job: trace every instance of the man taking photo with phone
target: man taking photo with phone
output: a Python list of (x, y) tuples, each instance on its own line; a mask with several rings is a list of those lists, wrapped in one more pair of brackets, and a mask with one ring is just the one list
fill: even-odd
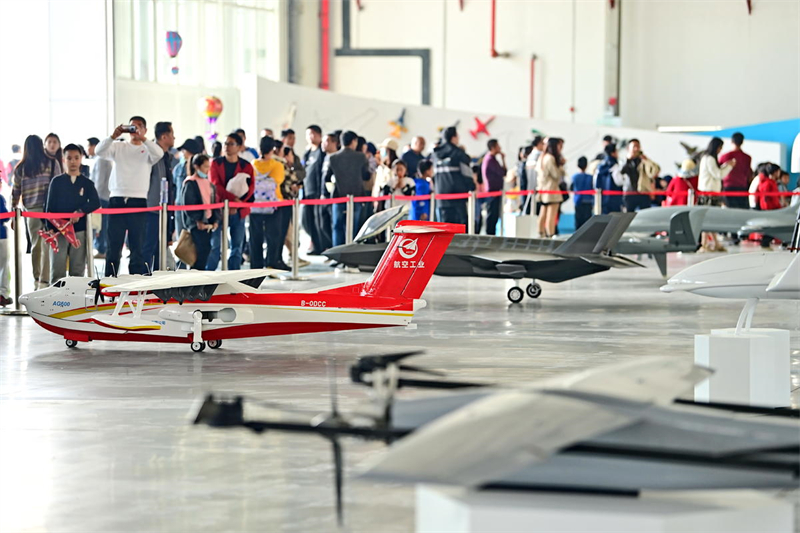
[[(136, 115), (130, 119), (129, 125), (119, 125), (109, 137), (102, 140), (94, 151), (98, 157), (109, 160), (114, 163), (109, 180), (109, 208), (146, 208), (152, 166), (164, 156), (163, 150), (155, 143), (146, 139), (147, 128), (145, 119)], [(117, 276), (120, 272), (120, 261), (123, 245), (127, 237), (130, 254), (130, 260), (128, 270), (130, 274), (146, 274), (147, 270), (143, 253), (143, 248), (146, 229), (146, 213), (118, 214), (109, 216), (107, 236), (107, 247), (105, 276)], [(114, 142), (125, 133), (130, 135), (129, 142)]]

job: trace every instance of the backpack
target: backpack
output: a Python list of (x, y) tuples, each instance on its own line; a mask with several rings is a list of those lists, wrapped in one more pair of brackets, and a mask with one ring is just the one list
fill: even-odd
[[(277, 192), (277, 183), (268, 173), (264, 174), (259, 173), (254, 166), (254, 171), (256, 180), (253, 199), (254, 202), (267, 202), (278, 201)], [(251, 211), (256, 214), (273, 214), (277, 208), (273, 207), (254, 207)]]

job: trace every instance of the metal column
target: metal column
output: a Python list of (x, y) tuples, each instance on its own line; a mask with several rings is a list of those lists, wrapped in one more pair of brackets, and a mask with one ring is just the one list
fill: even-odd
[(353, 241), (354, 225), (354, 196), (351, 194), (347, 195), (346, 214), (346, 238), (345, 243), (350, 245)]
[(168, 212), (166, 203), (162, 203), (159, 213), (159, 262), (158, 269), (165, 272), (167, 269), (168, 232)]
[(23, 221), (21, 208), (17, 207), (14, 212), (15, 213), (14, 220), (15, 227), (14, 232), (14, 262), (15, 274), (14, 297), (14, 309), (3, 309), (0, 314), (11, 316), (27, 316), (27, 312), (23, 310), (19, 301), (22, 291), (22, 255), (20, 251), (21, 241), (21, 236), (25, 230), (22, 226)]
[(475, 222), (476, 196), (476, 192), (472, 190), (469, 194), (467, 205), (468, 215), (468, 223), (467, 234), (475, 234)]
[(224, 199), (221, 233), (221, 271), (228, 271), (228, 256), (229, 250), (228, 233), (230, 209), (229, 206), (229, 199)]
[(602, 215), (602, 200), (603, 196), (602, 193), (602, 189), (595, 189), (593, 209), (593, 215)]
[(431, 191), (430, 195), (429, 218), (430, 221), (435, 221), (436, 219), (436, 205), (435, 192)]
[[(281, 280), (292, 281), (305, 281), (307, 278), (299, 276), (299, 251), (300, 229), (301, 222), (300, 207), (300, 198), (295, 198), (292, 207), (292, 232), (291, 269), (291, 273), (280, 276)], [(279, 245), (283, 248), (283, 241)]]

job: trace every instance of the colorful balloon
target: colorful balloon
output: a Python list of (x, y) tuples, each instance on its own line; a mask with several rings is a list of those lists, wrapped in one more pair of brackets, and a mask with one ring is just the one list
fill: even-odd
[(209, 96), (200, 100), (200, 106), (201, 112), (205, 115), (207, 119), (213, 119), (215, 120), (219, 117), (223, 110), (223, 105), (221, 100), (215, 96)]
[(167, 51), (170, 58), (175, 58), (178, 54), (182, 46), (182, 39), (179, 33), (175, 31), (166, 31), (166, 39)]

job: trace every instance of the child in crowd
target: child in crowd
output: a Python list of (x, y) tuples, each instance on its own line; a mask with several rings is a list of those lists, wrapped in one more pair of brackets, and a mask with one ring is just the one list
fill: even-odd
[(761, 210), (769, 210), (780, 209), (781, 205), (779, 197), (772, 194), (778, 192), (778, 188), (777, 181), (780, 177), (781, 171), (780, 167), (772, 163), (763, 166), (757, 178), (760, 182), (756, 191), (762, 195), (758, 197), (759, 205)]
[[(81, 213), (88, 214), (100, 208), (100, 200), (93, 182), (81, 173), (83, 153), (80, 147), (74, 144), (69, 144), (63, 150), (63, 154), (66, 173), (55, 177), (49, 185), (44, 211), (51, 213)], [(59, 231), (57, 237), (58, 251), (50, 249), (50, 285), (67, 275), (67, 262), (69, 258), (69, 276), (83, 276), (86, 268), (86, 249), (85, 242), (88, 216), (70, 218), (80, 247), (73, 247)], [(59, 230), (48, 220), (45, 226), (52, 231)]]
[(582, 225), (588, 221), (592, 214), (594, 199), (592, 194), (578, 194), (578, 191), (585, 191), (593, 189), (593, 176), (586, 172), (588, 161), (586, 157), (582, 156), (577, 160), (577, 165), (580, 171), (572, 176), (572, 181), (571, 190), (575, 192), (573, 199), (575, 207), (575, 230), (579, 229)]
[[(782, 193), (788, 193), (789, 191), (790, 176), (788, 172), (785, 171), (781, 171), (781, 174), (777, 182), (778, 187), (778, 191)], [(791, 201), (791, 197), (787, 195), (788, 196), (780, 196), (779, 199), (781, 207), (786, 207), (790, 205)]]
[[(379, 195), (384, 196), (389, 195), (404, 196), (411, 196), (415, 195), (415, 183), (413, 179), (408, 176), (408, 171), (406, 163), (401, 159), (395, 159), (391, 165), (391, 171), (386, 178), (386, 183), (381, 187)], [(380, 206), (379, 211), (384, 209), (384, 202), (379, 202)]]
[[(418, 164), (417, 169), (418, 177), (414, 179), (416, 194), (422, 196), (431, 194), (431, 190), (433, 174), (433, 164), (431, 160), (423, 159)], [(430, 220), (430, 200), (418, 200), (412, 202), (410, 216), (411, 220), (421, 220), (425, 221)]]
[[(8, 236), (7, 229), (5, 225), (6, 219), (0, 220), (0, 307), (4, 307), (13, 303), (13, 299), (11, 299), (9, 290), (10, 280), (9, 255), (8, 244)], [(5, 199), (0, 193), (0, 214), (7, 213), (8, 211)]]
[(679, 174), (672, 179), (666, 189), (666, 206), (688, 205), (688, 190), (694, 190), (696, 195), (698, 180), (698, 174), (695, 162), (691, 159), (687, 159), (683, 161)]

